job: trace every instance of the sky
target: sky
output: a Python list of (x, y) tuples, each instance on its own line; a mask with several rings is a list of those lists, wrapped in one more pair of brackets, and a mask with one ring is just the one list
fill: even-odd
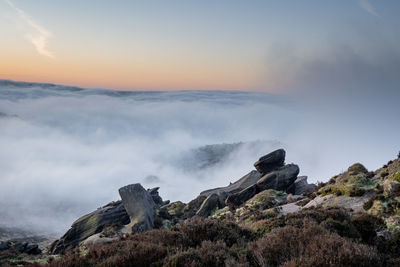
[(400, 63), (400, 2), (396, 0), (337, 0), (323, 1), (315, 0), (293, 1), (240, 1), (234, 0), (206, 1), (173, 0), (165, 1), (130, 1), (90, 0), (86, 1), (16, 0), (0, 0), (0, 78), (6, 79), (75, 85), (85, 87), (146, 90), (246, 90), (298, 95), (315, 93), (343, 95), (347, 92), (377, 91), (377, 84), (389, 94), (394, 94), (398, 91)]

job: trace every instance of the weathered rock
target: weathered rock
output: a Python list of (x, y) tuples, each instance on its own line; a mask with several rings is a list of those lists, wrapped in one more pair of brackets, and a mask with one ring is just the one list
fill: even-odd
[(196, 213), (196, 215), (203, 217), (207, 217), (211, 214), (213, 210), (217, 210), (219, 206), (219, 197), (216, 193), (209, 195), (203, 202), (199, 209)]
[(199, 194), (202, 196), (208, 196), (214, 193), (219, 194), (223, 192), (230, 194), (232, 193), (239, 192), (248, 187), (254, 184), (259, 180), (261, 176), (259, 172), (258, 172), (254, 170), (249, 173), (230, 185), (225, 187), (216, 188), (204, 191)]
[(176, 201), (162, 207), (164, 210), (164, 208), (167, 209), (169, 215), (173, 217), (179, 218), (184, 214), (184, 210), (186, 206), (183, 202), (179, 201)]
[(0, 241), (0, 251), (9, 249), (9, 247), (7, 243), (2, 241)]
[(317, 185), (312, 184), (308, 184), (307, 180), (307, 176), (299, 176), (294, 182), (288, 189), (287, 192), (296, 195), (301, 195), (306, 194), (314, 190), (316, 186)]
[(133, 232), (141, 232), (153, 229), (154, 225), (154, 210), (155, 204), (151, 195), (139, 184), (132, 184), (123, 187), (119, 189), (119, 193), (121, 197), (124, 206), (130, 218), (130, 222), (126, 229)]
[(263, 176), (257, 183), (257, 190), (262, 191), (268, 189), (272, 189), (280, 191), (286, 191), (289, 187), (296, 179), (299, 172), (299, 167), (294, 164), (288, 164), (270, 173)]
[[(149, 189), (147, 190), (150, 195), (152, 198), (155, 204), (161, 206), (166, 204), (163, 203), (165, 203), (159, 195), (159, 192), (158, 191), (160, 187), (154, 187), (156, 188)], [(168, 202), (169, 204), (169, 201)]]
[(184, 210), (183, 219), (186, 219), (194, 216), (201, 206), (204, 201), (207, 197), (208, 196), (202, 195), (201, 195), (196, 198), (192, 200), (185, 206)]
[(256, 162), (255, 161), (254, 166), (257, 170), (259, 172), (262, 174), (266, 174), (284, 165), (286, 151), (282, 149), (278, 149), (262, 157)]
[(18, 242), (11, 247), (16, 250), (21, 253), (24, 252), (28, 244), (27, 242)]
[(364, 211), (363, 204), (369, 200), (369, 196), (356, 197), (342, 196), (327, 195), (322, 197), (321, 196), (317, 196), (303, 207), (303, 208), (307, 208), (320, 206), (324, 208), (337, 207), (341, 207), (349, 210), (355, 213), (362, 212)]
[(57, 254), (62, 251), (66, 250), (71, 249), (79, 245), (80, 242), (86, 239), (90, 236), (95, 234), (101, 232), (105, 226), (114, 225), (124, 225), (129, 223), (130, 221), (129, 217), (121, 201), (115, 201), (117, 202), (112, 202), (103, 207), (99, 208), (93, 212), (83, 216), (74, 222), (69, 230), (58, 240), (53, 243), (50, 249), (51, 253)]
[(171, 215), (168, 212), (167, 208), (163, 207), (165, 208), (161, 208), (157, 210), (157, 216), (161, 218), (162, 219), (171, 219)]
[(400, 189), (400, 183), (396, 181), (392, 181), (388, 179), (384, 181), (383, 186), (384, 190), (384, 194), (387, 196), (389, 196), (395, 191), (399, 191)]
[(228, 193), (221, 191), (223, 192), (219, 192), (218, 195), (217, 193), (219, 200), (218, 204), (219, 208), (222, 208), (226, 206), (225, 202), (228, 196)]
[(365, 173), (369, 172), (368, 171), (363, 165), (359, 163), (356, 163), (352, 165), (348, 168), (348, 172), (352, 174)]
[(277, 210), (278, 208), (280, 214), (285, 215), (291, 213), (297, 212), (301, 210), (301, 206), (300, 206), (295, 203), (289, 203), (277, 207)]
[(104, 237), (99, 233), (96, 234), (89, 237), (85, 240), (83, 241), (83, 245), (87, 247), (89, 247), (96, 244), (105, 244), (110, 243), (113, 241), (118, 240), (118, 237)]
[(28, 254), (35, 255), (37, 255), (41, 253), (42, 251), (40, 250), (38, 245), (36, 244), (28, 244), (25, 249), (24, 252)]
[(254, 184), (237, 193), (232, 194), (228, 196), (225, 202), (227, 206), (228, 206), (231, 208), (235, 208), (239, 206), (254, 196), (257, 192), (257, 186), (258, 185)]

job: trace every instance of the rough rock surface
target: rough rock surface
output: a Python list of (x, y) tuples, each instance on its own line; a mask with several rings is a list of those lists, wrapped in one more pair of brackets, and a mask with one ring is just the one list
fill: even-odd
[(100, 233), (98, 233), (89, 237), (85, 240), (83, 241), (83, 245), (87, 247), (97, 244), (103, 244), (110, 243), (118, 239), (118, 237), (102, 237)]
[(235, 182), (229, 185), (229, 186), (217, 188), (212, 189), (201, 192), (200, 195), (208, 196), (214, 193), (219, 194), (223, 192), (228, 193), (226, 194), (237, 192), (239, 192), (248, 187), (254, 184), (259, 180), (261, 176), (259, 172), (253, 170)]
[(256, 162), (255, 161), (254, 166), (257, 170), (259, 172), (262, 174), (265, 174), (274, 170), (275, 169), (284, 165), (286, 151), (282, 149), (278, 149), (262, 157)]
[(287, 191), (295, 195), (301, 195), (306, 194), (312, 191), (316, 188), (316, 185), (312, 184), (309, 184), (307, 181), (307, 176), (299, 176), (294, 182), (288, 189)]
[(384, 193), (387, 196), (389, 196), (393, 193), (391, 192), (398, 191), (400, 188), (400, 183), (396, 181), (387, 180), (383, 183)]
[(258, 185), (254, 184), (237, 193), (229, 195), (225, 202), (227, 206), (228, 206), (231, 208), (235, 208), (239, 206), (257, 194), (257, 186)]
[(262, 191), (268, 189), (272, 189), (282, 191), (286, 191), (291, 184), (293, 184), (296, 179), (299, 172), (299, 167), (294, 164), (289, 164), (282, 167), (277, 170), (263, 176), (257, 183), (258, 191)]
[(163, 201), (161, 197), (160, 198), (159, 193), (158, 191), (160, 187), (154, 187), (156, 188), (149, 189), (147, 190), (156, 205), (161, 206), (169, 204), (170, 202), (169, 200)]
[(219, 204), (219, 197), (216, 193), (209, 195), (203, 202), (199, 209), (196, 213), (196, 215), (203, 217), (208, 217), (212, 212), (213, 211), (218, 209), (220, 205)]
[(141, 232), (153, 229), (154, 225), (154, 210), (155, 204), (152, 197), (139, 183), (125, 186), (119, 189), (119, 193), (121, 197), (123, 205), (130, 218), (130, 222), (127, 227), (128, 233), (129, 231), (136, 232)]
[(363, 206), (363, 204), (367, 202), (369, 200), (369, 196), (355, 197), (341, 196), (328, 195), (321, 197), (322, 196), (317, 196), (303, 207), (303, 208), (307, 208), (321, 206), (325, 208), (334, 207), (342, 207), (346, 209), (352, 210), (355, 213), (364, 211)]
[(289, 203), (277, 207), (279, 210), (280, 214), (285, 215), (291, 213), (297, 212), (301, 210), (301, 206), (297, 205), (297, 203)]
[(108, 225), (118, 224), (123, 225), (128, 224), (130, 221), (129, 217), (121, 201), (112, 202), (103, 207), (99, 208), (93, 212), (83, 216), (74, 222), (69, 230), (58, 240), (53, 243), (50, 249), (52, 253), (56, 254), (62, 251), (73, 248), (79, 245), (80, 242), (86, 239), (90, 236), (95, 234), (101, 232), (104, 227)]

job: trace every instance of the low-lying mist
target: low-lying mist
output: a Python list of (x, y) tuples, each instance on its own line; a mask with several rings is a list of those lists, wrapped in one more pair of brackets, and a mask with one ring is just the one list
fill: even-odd
[(38, 232), (59, 234), (67, 230), (75, 219), (111, 201), (119, 199), (118, 188), (127, 184), (140, 182), (145, 188), (160, 186), (160, 194), (164, 199), (189, 201), (201, 191), (210, 188), (229, 184), (253, 169), (252, 164), (261, 156), (281, 146), (287, 150), (287, 162), (299, 164), (302, 175), (308, 175), (311, 182), (322, 181), (345, 169), (353, 162), (360, 161), (372, 170), (396, 155), (395, 134), (385, 134), (382, 129), (376, 128), (377, 118), (363, 114), (348, 116), (344, 109), (315, 108), (284, 96), (258, 93), (208, 91), (148, 92), (126, 92), (77, 88), (3, 81), (0, 86), (0, 225), (18, 227)]

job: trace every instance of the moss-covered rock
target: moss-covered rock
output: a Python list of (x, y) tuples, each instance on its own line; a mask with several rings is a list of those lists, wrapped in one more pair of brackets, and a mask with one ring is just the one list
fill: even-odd
[(387, 197), (392, 196), (393, 193), (399, 191), (400, 187), (400, 182), (398, 182), (395, 180), (388, 179), (383, 182), (384, 194)]
[(400, 182), (400, 171), (396, 171), (398, 172), (393, 173), (389, 176), (389, 180), (393, 181)]
[(101, 232), (105, 227), (115, 225), (124, 225), (129, 223), (130, 219), (121, 201), (112, 202), (103, 207), (100, 208), (93, 212), (83, 216), (74, 222), (69, 230), (65, 233), (63, 237), (53, 243), (50, 250), (53, 254), (57, 254), (65, 250), (73, 248), (77, 246), (84, 240), (93, 235)]
[(284, 202), (287, 198), (287, 193), (280, 191), (278, 191), (271, 189), (260, 192), (260, 193), (257, 194), (252, 198), (246, 202), (245, 202), (244, 206), (248, 207), (249, 208), (263, 209), (270, 208), (276, 205)]
[(171, 203), (166, 206), (167, 210), (170, 216), (179, 217), (183, 215), (184, 211), (186, 205), (182, 202), (181, 201), (177, 201), (172, 203)]
[(369, 172), (368, 171), (361, 163), (356, 163), (352, 165), (348, 168), (348, 172), (352, 174), (365, 173)]
[(372, 206), (368, 211), (369, 214), (376, 215), (382, 215), (385, 211), (385, 205), (383, 201), (379, 200), (375, 200), (372, 205)]

